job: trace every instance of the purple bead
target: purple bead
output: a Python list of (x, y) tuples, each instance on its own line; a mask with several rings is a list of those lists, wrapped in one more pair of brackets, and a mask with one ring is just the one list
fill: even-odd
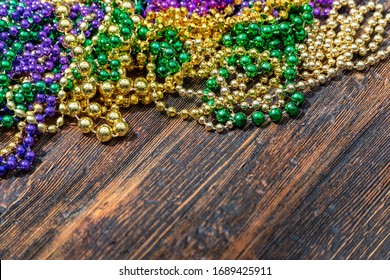
[(27, 133), (31, 135), (35, 135), (35, 134), (37, 130), (36, 126), (32, 124), (28, 124), (26, 127), (26, 129)]
[(26, 148), (22, 146), (18, 146), (16, 150), (17, 155), (22, 156), (24, 156), (26, 152)]
[(10, 159), (9, 158), (6, 164), (7, 168), (11, 171), (15, 170), (17, 166), (17, 164), (16, 160)]
[(25, 171), (29, 171), (31, 167), (31, 165), (29, 161), (25, 160), (21, 160), (20, 162), (20, 166), (21, 170)]
[(31, 163), (35, 160), (35, 153), (32, 151), (28, 151), (25, 156), (25, 159)]
[(6, 167), (1, 165), (0, 166), (0, 176), (3, 177), (6, 175)]
[(35, 140), (34, 138), (30, 136), (27, 136), (23, 138), (23, 145), (26, 147), (31, 147), (35, 144)]

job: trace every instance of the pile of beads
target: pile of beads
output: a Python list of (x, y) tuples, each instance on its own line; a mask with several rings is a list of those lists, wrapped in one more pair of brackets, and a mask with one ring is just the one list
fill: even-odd
[[(9, 1), (1, 6), (4, 11), (0, 9), (4, 16), (2, 20), (8, 22), (7, 27), (10, 32), (10, 38), (4, 41), (3, 59), (1, 65), (10, 65), (10, 67), (0, 69), (4, 71), (0, 76), (3, 82), (0, 86), (0, 91), (6, 94), (0, 96), (1, 107), (0, 116), (3, 129), (17, 128), (12, 141), (4, 148), (0, 150), (0, 176), (4, 176), (9, 171), (19, 170), (28, 171), (36, 155), (32, 150), (39, 136), (46, 132), (55, 133), (64, 123), (63, 117), (59, 117), (53, 124), (46, 123), (57, 113), (57, 95), (61, 96), (60, 87), (58, 83), (64, 71), (69, 67), (70, 54), (65, 53), (62, 46), (63, 38), (58, 30), (53, 6), (49, 3), (36, 1), (25, 0), (20, 2), (14, 1)], [(70, 20), (79, 21), (81, 17), (91, 21), (102, 20), (104, 15), (97, 5), (93, 4), (89, 7), (79, 4), (75, 4), (70, 7), (71, 13)], [(99, 27), (96, 23), (87, 33), (94, 30)], [(77, 26), (72, 32), (76, 32), (81, 27)], [(10, 18), (6, 18), (6, 12)]]

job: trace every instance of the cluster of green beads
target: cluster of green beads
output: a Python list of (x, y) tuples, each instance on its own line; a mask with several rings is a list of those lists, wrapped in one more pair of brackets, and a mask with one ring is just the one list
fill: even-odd
[[(226, 80), (232, 79), (238, 73), (245, 73), (244, 78), (248, 83), (266, 77), (267, 80), (275, 77), (284, 84), (284, 90), (288, 84), (296, 83), (297, 77), (297, 68), (300, 62), (298, 56), (296, 45), (304, 41), (307, 37), (305, 26), (313, 23), (313, 8), (309, 5), (304, 5), (300, 7), (292, 7), (288, 19), (270, 24), (262, 24), (258, 22), (240, 23), (235, 24), (231, 31), (223, 36), (221, 42), (223, 48), (229, 48), (234, 51), (233, 55), (226, 57), (224, 65), (218, 71), (218, 75), (210, 77), (206, 82), (206, 88), (203, 92), (202, 100), (211, 108), (211, 112), (215, 114), (217, 122), (225, 125), (230, 120), (234, 127), (241, 128), (245, 125), (248, 119), (245, 113), (241, 112), (235, 112), (234, 103), (217, 107), (214, 104), (214, 95), (223, 94), (219, 91), (221, 87), (217, 80), (217, 76), (221, 76)], [(276, 122), (280, 121), (283, 113), (282, 108), (275, 107), (266, 112), (254, 110), (249, 118), (255, 126), (259, 126), (263, 124), (266, 119), (267, 113), (271, 121)], [(299, 113), (299, 107), (303, 102), (303, 95), (299, 92), (295, 92), (290, 97), (289, 102), (285, 104), (284, 110), (291, 118)], [(244, 47), (246, 51), (255, 50), (255, 55), (251, 56), (246, 53), (240, 55), (235, 51)], [(276, 73), (272, 61), (276, 60), (281, 64), (282, 73)], [(235, 73), (229, 73), (227, 67), (232, 66), (236, 69)], [(267, 53), (266, 57), (257, 55), (265, 52)], [(213, 93), (210, 98), (210, 92)]]

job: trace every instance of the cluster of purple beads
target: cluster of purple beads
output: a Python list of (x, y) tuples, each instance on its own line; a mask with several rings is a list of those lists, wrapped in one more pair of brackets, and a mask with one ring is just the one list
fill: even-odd
[(315, 0), (311, 2), (308, 3), (314, 8), (314, 16), (319, 19), (327, 19), (329, 16), (329, 12), (331, 11), (334, 0)]
[[(35, 0), (23, 0), (25, 6), (15, 10), (11, 15), (12, 19), (17, 22), (20, 27), (28, 30), (29, 26), (26, 17), (32, 17), (34, 22), (44, 24), (38, 35), (39, 37), (39, 42), (29, 42), (25, 43), (23, 52), (17, 56), (8, 75), (12, 82), (19, 81), (23, 78), (28, 78), (34, 83), (43, 81), (48, 89), (58, 88), (57, 82), (61, 79), (63, 71), (67, 69), (71, 60), (70, 54), (66, 55), (62, 53), (62, 45), (63, 37), (57, 30), (57, 23), (54, 23), (54, 7), (47, 2), (43, 3)], [(17, 146), (14, 152), (6, 156), (0, 157), (0, 177), (4, 177), (9, 172), (20, 170), (26, 172), (30, 170), (32, 164), (35, 159), (35, 154), (32, 149), (41, 133), (38, 129), (38, 124), (27, 124), (22, 132), (23, 136), (23, 140)], [(93, 3), (89, 6), (81, 5), (77, 3), (70, 8), (69, 19), (76, 23), (77, 27), (70, 31), (76, 35), (80, 34), (79, 28), (82, 21), (90, 14), (95, 14), (95, 18), (90, 22), (88, 30), (84, 31), (84, 34), (87, 39), (92, 37), (97, 31), (101, 21), (104, 19), (104, 12), (97, 4)], [(56, 95), (57, 91), (46, 90), (44, 92), (36, 94), (35, 100), (26, 109), (33, 110), (34, 103), (43, 105), (43, 113), (35, 115), (37, 123), (44, 123), (56, 113), (57, 100)], [(0, 15), (8, 15), (9, 13), (7, 4), (0, 7)], [(6, 52), (6, 45), (0, 41), (0, 51)], [(0, 34), (0, 39), (7, 36), (5, 34)], [(20, 120), (15, 116), (15, 123)], [(45, 17), (45, 23), (40, 21)], [(53, 36), (58, 38), (52, 41)], [(45, 75), (54, 72), (54, 75)], [(2, 110), (8, 110), (6, 107)], [(20, 32), (16, 30), (14, 32)]]
[(166, 10), (171, 7), (177, 8), (184, 7), (188, 9), (190, 15), (193, 13), (197, 13), (200, 15), (204, 15), (208, 13), (212, 9), (220, 10), (220, 11), (224, 10), (227, 6), (231, 5), (235, 2), (232, 0), (163, 0), (165, 1), (157, 0), (148, 0), (146, 6), (144, 13), (145, 15), (149, 12), (152, 11), (156, 12), (162, 10)]

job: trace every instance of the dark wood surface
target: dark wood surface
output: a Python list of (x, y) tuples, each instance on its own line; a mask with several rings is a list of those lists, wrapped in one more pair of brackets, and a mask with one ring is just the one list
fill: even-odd
[(390, 207), (389, 203), (390, 183), (390, 59), (362, 73), (346, 73), (312, 93), (303, 106), (303, 111), (297, 118), (258, 129), (248, 125), (243, 131), (237, 130), (221, 135), (207, 132), (197, 124), (168, 119), (151, 108), (135, 107), (127, 111), (126, 118), (132, 126), (132, 133), (124, 139), (117, 139), (106, 145), (100, 143), (93, 137), (84, 136), (76, 127), (69, 126), (57, 135), (44, 137), (37, 147), (38, 161), (32, 174), (13, 176), (0, 182), (0, 259), (390, 259)]

